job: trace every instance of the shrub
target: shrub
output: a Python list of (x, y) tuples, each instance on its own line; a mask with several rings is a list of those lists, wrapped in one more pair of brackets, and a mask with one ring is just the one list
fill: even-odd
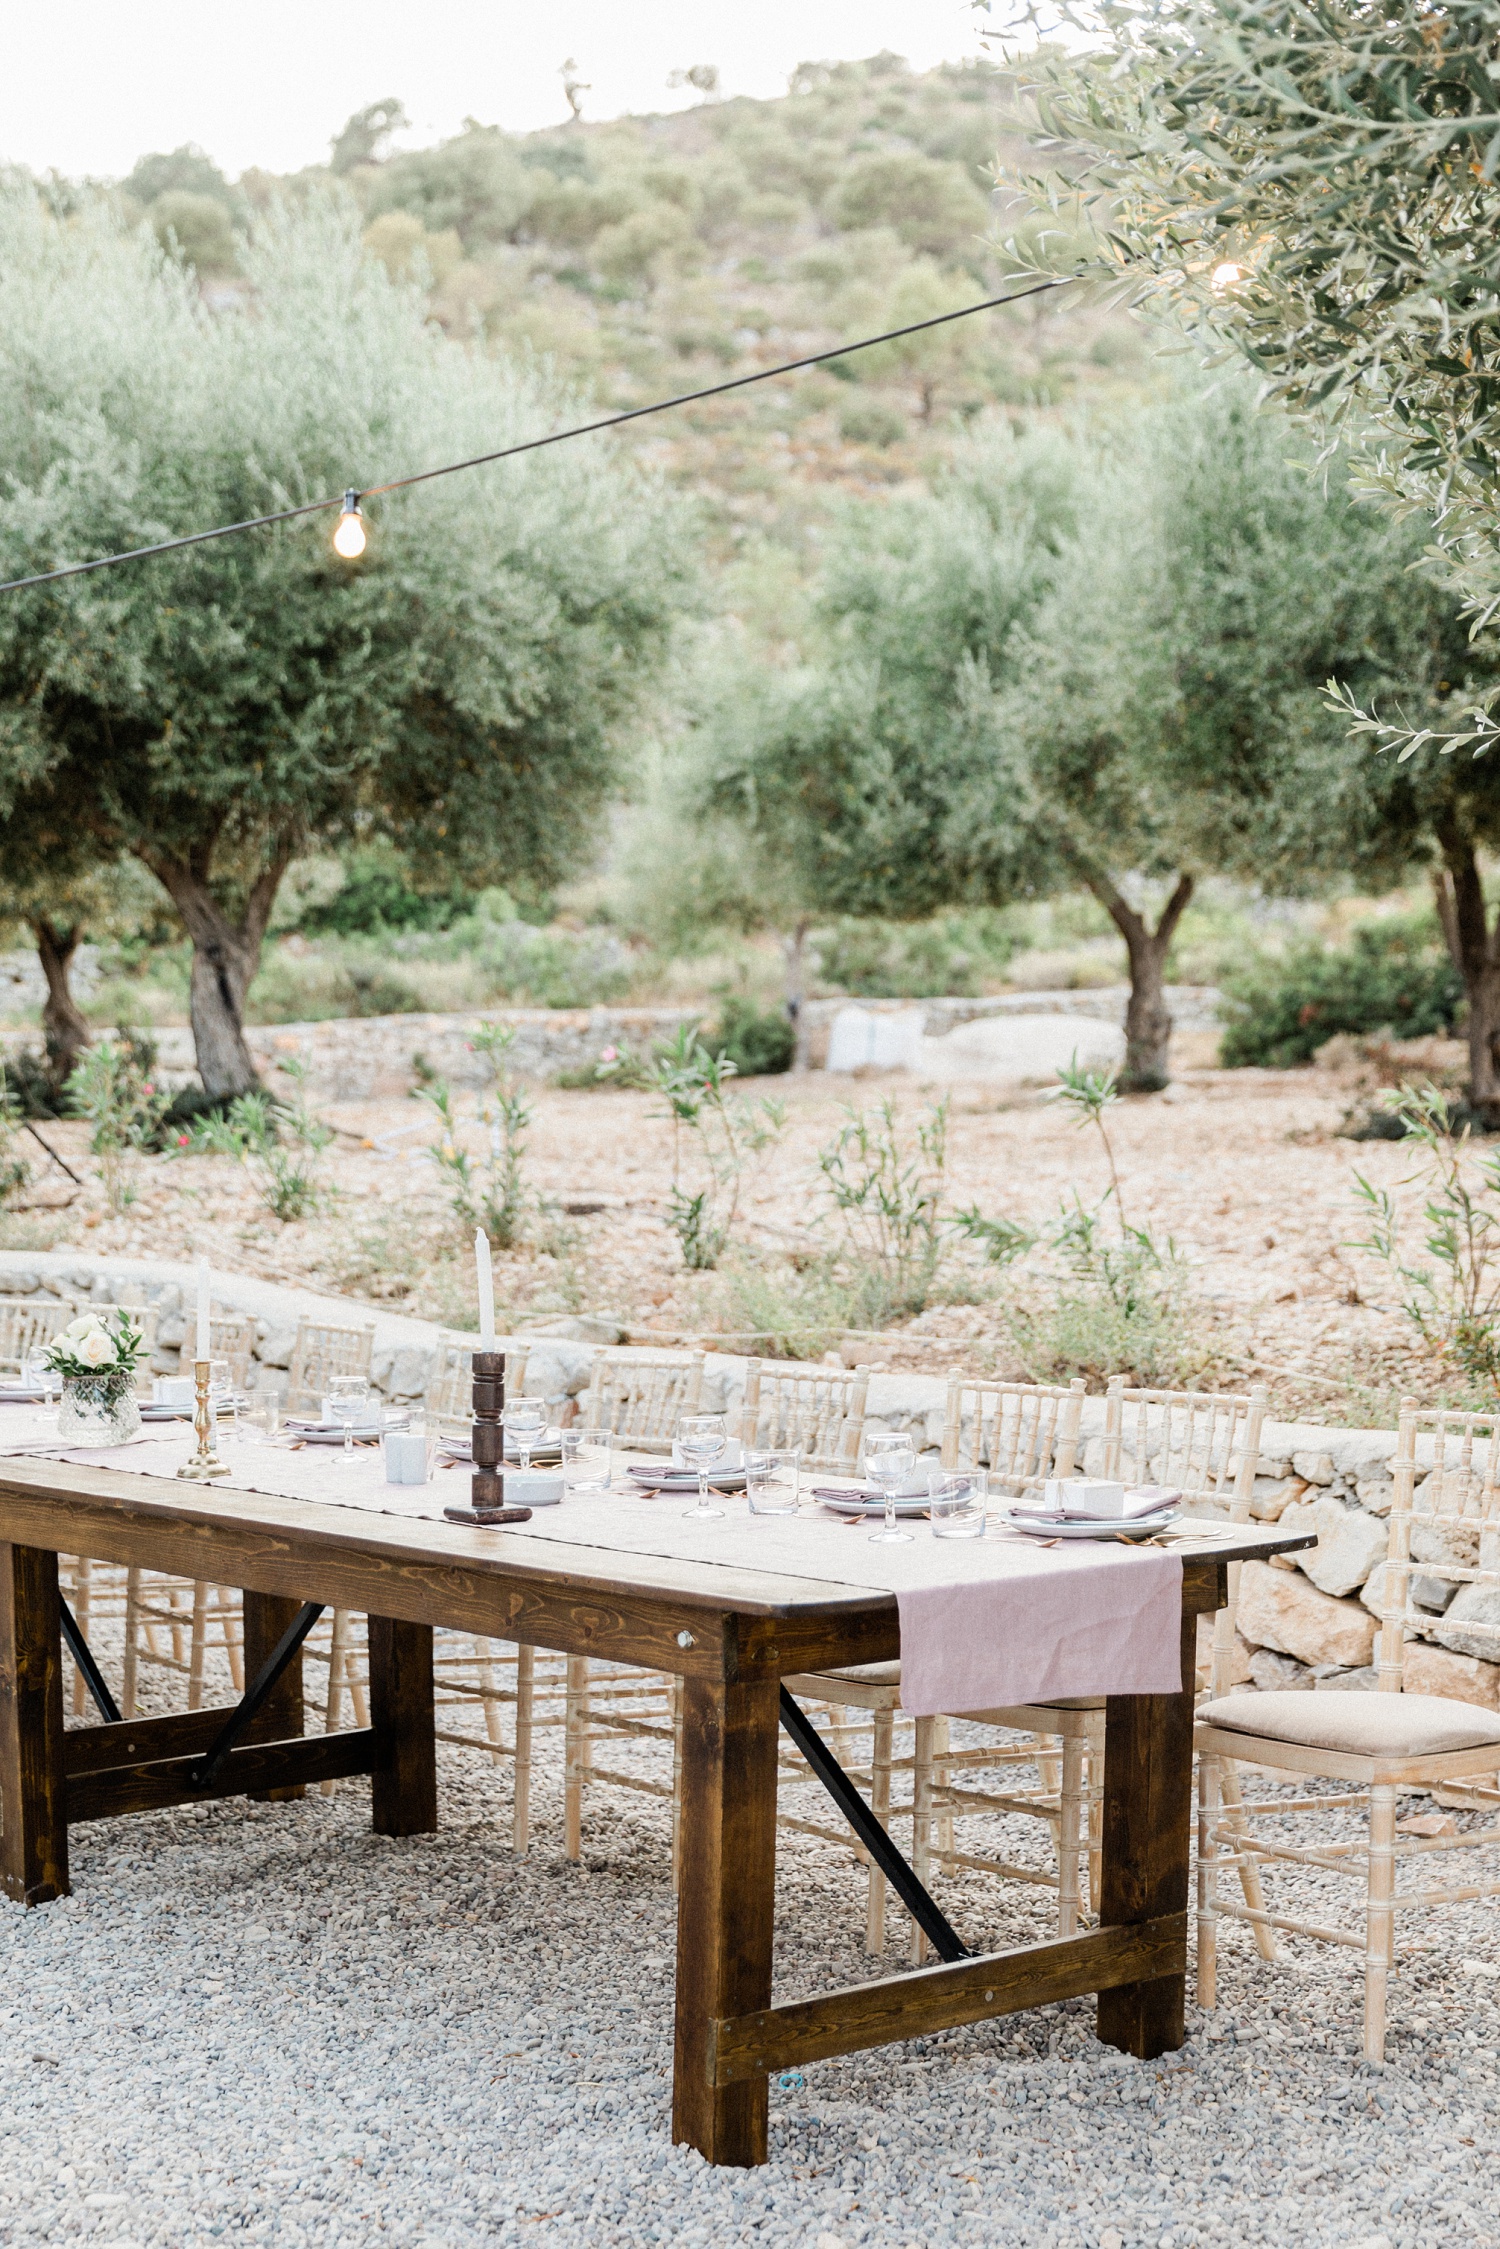
[(975, 911), (908, 925), (847, 917), (815, 935), (813, 942), (821, 982), (856, 997), (977, 996), (986, 981), (1003, 978), (1015, 947), (1014, 938), (992, 911)]
[(762, 1012), (741, 995), (725, 995), (718, 1024), (702, 1036), (708, 1052), (722, 1055), (733, 1063), (736, 1074), (742, 1077), (784, 1073), (791, 1068), (795, 1049), (795, 1033), (784, 1011), (774, 1009)]
[(46, 1056), (34, 1047), (23, 1047), (8, 1055), (0, 1066), (0, 1096), (20, 1118), (53, 1118), (71, 1114), (65, 1092), (56, 1087), (50, 1074)]
[(1406, 1039), (1453, 1028), (1463, 997), (1462, 985), (1433, 918), (1421, 915), (1364, 924), (1346, 950), (1306, 944), (1283, 958), (1252, 961), (1239, 975), (1226, 979), (1225, 991), (1233, 1013), (1220, 1046), (1223, 1065), (1285, 1068), (1304, 1063), (1335, 1033), (1365, 1034), (1385, 1030)]

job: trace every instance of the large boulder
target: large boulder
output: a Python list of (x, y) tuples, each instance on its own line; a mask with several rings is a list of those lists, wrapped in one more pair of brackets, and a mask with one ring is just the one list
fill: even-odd
[(1291, 1558), (1322, 1592), (1339, 1597), (1357, 1591), (1387, 1554), (1388, 1532), (1384, 1523), (1360, 1509), (1345, 1507), (1338, 1499), (1325, 1495), (1312, 1502), (1296, 1503), (1283, 1510), (1278, 1527), (1294, 1533), (1315, 1532), (1318, 1546), (1300, 1551)]
[(1404, 1651), (1403, 1680), (1405, 1691), (1428, 1695), (1439, 1695), (1476, 1704), (1492, 1710), (1500, 1710), (1500, 1663), (1490, 1662), (1413, 1640)]
[(1464, 1584), (1440, 1619), (1434, 1619), (1427, 1628), (1428, 1636), (1444, 1648), (1459, 1654), (1493, 1662), (1500, 1653), (1500, 1586), (1481, 1584)]
[(1267, 1647), (1311, 1665), (1365, 1666), (1371, 1661), (1377, 1628), (1375, 1620), (1359, 1602), (1334, 1598), (1312, 1586), (1300, 1572), (1278, 1569), (1269, 1564), (1249, 1561), (1241, 1568), (1238, 1630), (1251, 1647)]

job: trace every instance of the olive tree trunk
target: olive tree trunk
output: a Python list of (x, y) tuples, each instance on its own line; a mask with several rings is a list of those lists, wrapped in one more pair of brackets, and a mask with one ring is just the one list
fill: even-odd
[(1473, 1107), (1500, 1123), (1500, 1067), (1497, 1063), (1497, 1048), (1500, 1044), (1500, 914), (1495, 929), (1488, 928), (1481, 876), (1473, 844), (1454, 829), (1438, 829), (1445, 865), (1433, 875), (1436, 907), (1450, 955), (1464, 985), (1468, 1013), (1469, 1097)]
[(190, 987), (190, 1014), (198, 1070), (205, 1092), (216, 1101), (257, 1090), (261, 1081), (244, 1037), (244, 1008), (247, 992), (259, 967), (265, 935), (279, 885), (291, 857), (290, 843), (280, 847), (250, 885), (239, 921), (233, 920), (216, 899), (209, 878), (207, 850), (195, 864), (141, 850), (138, 854), (167, 891), (182, 918), (193, 947)]
[(1126, 1053), (1120, 1079), (1122, 1091), (1159, 1092), (1169, 1083), (1169, 1049), (1173, 1025), (1165, 994), (1165, 970), (1170, 949), (1179, 921), (1194, 893), (1195, 876), (1182, 873), (1153, 931), (1144, 915), (1133, 909), (1102, 869), (1079, 862), (1083, 878), (1110, 916), (1126, 944), (1131, 982), (1125, 1025)]
[(41, 1015), (49, 1081), (58, 1093), (66, 1084), (83, 1051), (91, 1042), (91, 1029), (74, 1000), (70, 986), (71, 965), (83, 932), (81, 924), (59, 926), (40, 914), (33, 917), (31, 924), (48, 993)]
[(802, 1074), (808, 1067), (810, 1036), (805, 1011), (805, 943), (811, 923), (806, 919), (799, 919), (783, 939), (785, 966), (785, 1009), (794, 1034), (793, 1071)]

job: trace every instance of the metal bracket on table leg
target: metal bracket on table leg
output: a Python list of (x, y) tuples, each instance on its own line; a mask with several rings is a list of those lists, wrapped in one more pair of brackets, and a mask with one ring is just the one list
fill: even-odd
[(242, 1733), (260, 1710), (323, 1612), (325, 1604), (306, 1603), (301, 1608), (205, 1755), (195, 1763), (186, 1776), (188, 1784), (195, 1788), (211, 1787)]
[(67, 1601), (60, 1598), (59, 1604), (62, 1634), (95, 1704), (106, 1723), (120, 1723), (122, 1715)]
[(907, 1861), (901, 1855), (846, 1772), (785, 1686), (780, 1689), (780, 1720), (791, 1739), (943, 1961), (950, 1964), (973, 1956)]

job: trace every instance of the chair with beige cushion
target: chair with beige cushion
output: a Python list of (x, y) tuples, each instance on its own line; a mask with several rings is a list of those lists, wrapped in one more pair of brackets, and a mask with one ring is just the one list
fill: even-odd
[[(513, 1776), (512, 1847), (519, 1855), (528, 1849), (533, 1735), (536, 1725), (561, 1724), (561, 1715), (536, 1718), (538, 1690), (561, 1696), (562, 1676), (545, 1650), (539, 1679), (536, 1650), (440, 1626), (434, 1641), (435, 1707), (440, 1714), (436, 1739), (511, 1763)], [(472, 1337), (450, 1334), (440, 1336), (435, 1366), (423, 1399), (430, 1422), (443, 1435), (467, 1437), (472, 1425)], [(530, 1346), (505, 1342), (506, 1392), (514, 1396), (523, 1392)], [(483, 1732), (462, 1724), (464, 1718), (479, 1719)], [(513, 1713), (508, 1740), (503, 1720), (507, 1708)], [(438, 1468), (438, 1476), (465, 1474)], [(350, 1671), (351, 1686), (359, 1675)]]
[[(836, 1713), (827, 1729), (830, 1745), (845, 1764), (850, 1738), (867, 1730), (872, 1736), (867, 1768), (854, 1774), (869, 1789), (871, 1807), (882, 1825), (890, 1825), (893, 1774), (911, 1771), (913, 1788), (914, 1857), (924, 1882), (930, 1870), (934, 1821), (941, 1861), (950, 1873), (961, 1865), (1040, 1883), (1061, 1880), (1065, 1934), (1076, 1924), (1076, 1906), (1068, 1919), (1068, 1899), (1077, 1887), (1078, 1834), (1083, 1806), (1082, 1760), (1071, 1715), (1061, 1723), (1067, 1737), (1056, 1777), (1041, 1763), (1037, 1788), (1014, 1788), (1004, 1797), (953, 1788), (952, 1775), (959, 1770), (1040, 1764), (1035, 1746), (1011, 1741), (952, 1752), (946, 1718), (916, 1720), (910, 1756), (894, 1756), (893, 1730), (900, 1703), (900, 1665), (892, 1661), (788, 1679), (787, 1688), (812, 1706)], [(980, 1469), (997, 1489), (1013, 1497), (1051, 1476), (1073, 1475), (1084, 1392), (1081, 1379), (1066, 1386), (1013, 1384), (968, 1377), (955, 1370), (949, 1378), (939, 1456), (944, 1470)], [(966, 1813), (1001, 1809), (1034, 1812), (1060, 1830), (1063, 1873), (1058, 1877), (956, 1850), (952, 1822)], [(887, 1884), (872, 1864), (867, 1897), (866, 1945), (874, 1953), (884, 1948)], [(819, 1824), (783, 1817), (782, 1824), (842, 1841)], [(923, 1957), (923, 1939), (913, 1926), (913, 1943)]]
[[(616, 1787), (665, 1799), (672, 1804), (674, 1869), (677, 1857), (678, 1792), (676, 1782), (680, 1743), (681, 1691), (676, 1679), (574, 1655), (567, 1659), (565, 1705), (565, 1851), (574, 1861), (581, 1857), (585, 1790), (592, 1786)], [(654, 1454), (669, 1453), (678, 1419), (700, 1409), (705, 1356), (702, 1350), (646, 1350), (613, 1347), (597, 1352), (579, 1420), (590, 1428), (610, 1430), (619, 1446)], [(599, 1747), (619, 1749), (635, 1740), (672, 1746), (674, 1778), (669, 1782), (598, 1763)]]
[[(1381, 1628), (1376, 1692), (1229, 1692), (1199, 1706), (1195, 1734), (1200, 1776), (1198, 1998), (1206, 2008), (1216, 2002), (1218, 1922), (1225, 1917), (1249, 1921), (1274, 1958), (1274, 1931), (1296, 1931), (1364, 1954), (1364, 2055), (1382, 2062), (1397, 1915), (1500, 1894), (1500, 1878), (1399, 1890), (1398, 1868), (1500, 1842), (1500, 1826), (1429, 1836), (1397, 1836), (1398, 1796), (1442, 1789), (1443, 1800), (1489, 1811), (1500, 1805), (1500, 1714), (1476, 1704), (1405, 1691), (1405, 1646), (1422, 1630), (1445, 1629), (1468, 1649), (1500, 1655), (1495, 1588), (1500, 1587), (1500, 1415), (1420, 1410), (1408, 1399), (1400, 1409), (1388, 1551), (1380, 1593)], [(1225, 1866), (1258, 1874), (1277, 1862), (1344, 1875), (1363, 1889), (1363, 1927), (1356, 1929), (1222, 1899), (1219, 1884)], [(1223, 1816), (1221, 1781), (1236, 1759), (1286, 1774), (1356, 1784), (1342, 1794), (1243, 1803), (1235, 1820)], [(1266, 1838), (1258, 1823), (1310, 1811), (1364, 1811), (1363, 1832), (1354, 1838), (1301, 1846)], [(1420, 1535), (1422, 1576), (1460, 1589), (1439, 1621), (1410, 1607), (1413, 1531)]]
[[(970, 1867), (1057, 1888), (1059, 1935), (1070, 1935), (1098, 1904), (1105, 1700), (1100, 1696), (965, 1714), (969, 1722), (1037, 1738), (993, 1752), (989, 1746), (953, 1753), (946, 1750), (947, 1720), (936, 1720), (930, 1771), (919, 1754), (913, 1864), (925, 1882), (933, 1864), (946, 1873)], [(1118, 1379), (1109, 1384), (1097, 1472), (1107, 1478), (1176, 1487), (1189, 1510), (1248, 1519), (1265, 1405), (1264, 1391), (1235, 1395), (1130, 1388)], [(943, 1819), (1019, 1812), (1044, 1817), (1054, 1830), (1058, 1868), (1031, 1869), (956, 1849)], [(1019, 1790), (956, 1788), (950, 1775), (965, 1768), (1028, 1760), (1038, 1765), (1039, 1786)], [(1081, 1396), (1069, 1422), (1059, 1413), (1058, 1474), (1072, 1472), (1075, 1450), (1064, 1450), (1065, 1432), (1078, 1430)], [(918, 1958), (926, 1953), (919, 1936), (914, 1938)], [(1233, 1632), (1222, 1635), (1226, 1659)]]

